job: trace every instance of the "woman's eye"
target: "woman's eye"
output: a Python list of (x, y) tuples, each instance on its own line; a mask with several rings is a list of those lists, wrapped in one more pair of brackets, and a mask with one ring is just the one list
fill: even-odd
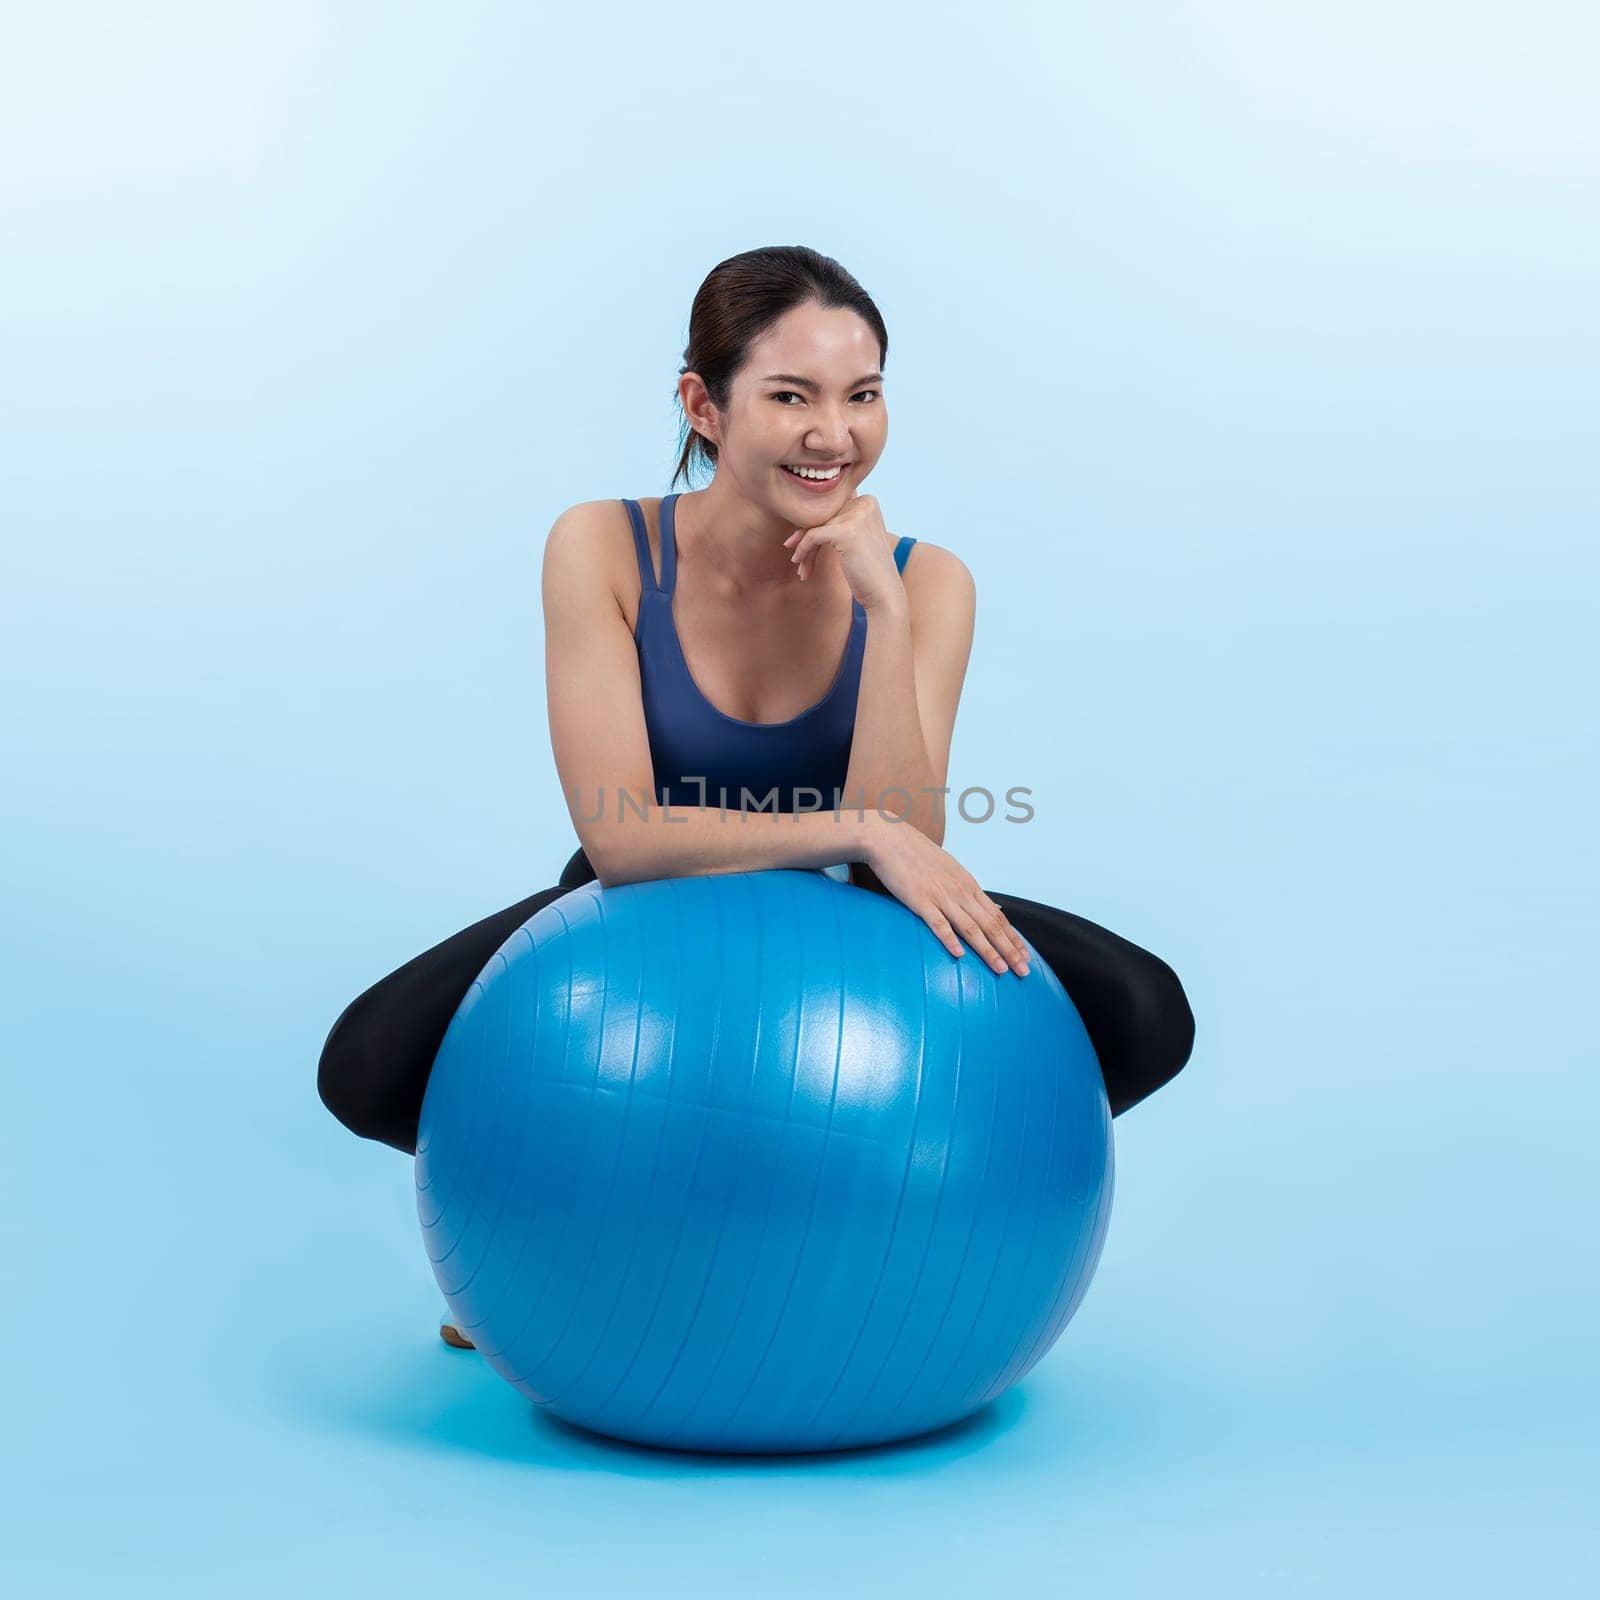
[[(782, 400), (787, 397), (794, 398), (803, 398), (793, 391), (781, 391), (770, 396), (775, 400)], [(872, 389), (866, 389), (857, 392), (859, 396), (867, 393), (878, 397), (879, 391)]]

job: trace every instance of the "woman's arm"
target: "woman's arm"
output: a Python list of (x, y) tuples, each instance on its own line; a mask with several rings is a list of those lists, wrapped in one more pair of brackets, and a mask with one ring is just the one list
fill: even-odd
[[(670, 877), (865, 862), (876, 882), (923, 919), (954, 957), (960, 957), (963, 937), (987, 960), (1011, 961), (1025, 971), (1025, 948), (970, 874), (934, 841), (868, 808), (862, 816), (842, 808), (806, 813), (774, 813), (656, 805), (635, 643), (619, 598), (620, 575), (633, 558), (626, 527), (617, 529), (615, 502), (587, 502), (562, 514), (547, 540), (542, 573), (550, 724), (556, 764), (578, 836), (602, 886)], [(931, 736), (918, 735), (926, 768), (941, 784), (967, 645), (954, 674), (949, 641), (962, 635), (959, 597), (909, 608), (925, 622), (880, 628), (879, 662), (907, 661), (908, 640), (915, 637)], [(905, 705), (916, 718), (915, 694), (880, 666), (874, 700), (882, 713)], [(617, 790), (629, 797), (618, 818)]]
[(953, 552), (919, 541), (903, 575), (904, 602), (894, 601), (870, 608), (853, 738), (845, 789), (845, 802), (874, 814), (877, 808), (905, 820), (888, 826), (913, 825), (938, 845), (946, 835), (944, 796), (927, 792), (945, 786), (954, 724), (971, 649), (975, 617), (975, 584), (965, 564)]
[(555, 762), (574, 827), (602, 886), (667, 877), (826, 865), (864, 858), (882, 820), (869, 811), (864, 820), (852, 812), (766, 813), (657, 803), (635, 642), (618, 597), (616, 572), (633, 551), (618, 501), (595, 501), (574, 506), (559, 516), (547, 539), (542, 567), (548, 711)]

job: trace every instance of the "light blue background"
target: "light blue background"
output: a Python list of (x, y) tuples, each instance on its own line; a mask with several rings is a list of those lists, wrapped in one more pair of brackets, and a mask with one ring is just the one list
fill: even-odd
[[(1587, 6), (1329, 3), (781, 7), (612, 5), (588, 20), (529, 5), (55, 5), (9, 19), (0, 53), (0, 514), (3, 524), (6, 1382), (1, 1578), (18, 1594), (601, 1594), (1579, 1594), (1593, 1575), (1597, 1379), (1594, 734), (1600, 126), (1590, 79), (1599, 37)], [(1069, 907), (1163, 955), (1183, 977), (1199, 1021), (1192, 1063), (1117, 1125), (1117, 1203), (1100, 1272), (1078, 1317), (1025, 1385), (956, 1437), (877, 1454), (767, 1463), (651, 1455), (554, 1431), (475, 1358), (442, 1347), (405, 1157), (341, 1129), (315, 1097), (316, 1054), (345, 1001), (418, 950), (552, 881), (574, 843), (547, 745), (537, 573), (546, 529), (575, 500), (665, 492), (676, 449), (674, 391), (693, 289), (726, 254), (799, 241), (838, 256), (878, 298), (889, 326), (890, 448), (869, 483), (891, 527), (957, 550), (976, 574), (980, 616), (951, 781), (1035, 790), (1033, 823), (954, 826), (947, 844), (987, 885)]]

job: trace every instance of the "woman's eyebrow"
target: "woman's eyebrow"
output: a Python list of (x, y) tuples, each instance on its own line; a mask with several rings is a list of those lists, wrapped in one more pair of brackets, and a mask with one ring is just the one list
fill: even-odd
[[(760, 382), (779, 381), (788, 382), (817, 393), (822, 387), (811, 379), (799, 375), (786, 373), (767, 374)], [(872, 372), (854, 381), (846, 387), (853, 389), (865, 384), (883, 382), (882, 373)]]

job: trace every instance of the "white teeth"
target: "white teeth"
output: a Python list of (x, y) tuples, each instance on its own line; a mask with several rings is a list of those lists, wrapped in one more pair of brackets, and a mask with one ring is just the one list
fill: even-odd
[(791, 467), (786, 465), (784, 469), (799, 476), (818, 481), (828, 481), (837, 477), (843, 468), (838, 466), (826, 471), (820, 469)]

